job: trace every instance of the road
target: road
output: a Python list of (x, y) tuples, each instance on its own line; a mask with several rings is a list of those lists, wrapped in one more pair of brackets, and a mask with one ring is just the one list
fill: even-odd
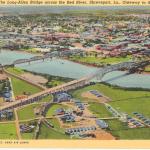
[(0, 107), (0, 111), (4, 111), (3, 110), (15, 108), (25, 105), (38, 101), (43, 98), (41, 97), (43, 96), (54, 93), (60, 91), (66, 91), (72, 89), (74, 89), (78, 87), (83, 86), (86, 84), (86, 79), (85, 77), (83, 78), (71, 81), (62, 85), (61, 85), (51, 88), (45, 90), (40, 92), (27, 97), (28, 98), (23, 98), (25, 99), (15, 101), (8, 104)]
[(20, 129), (18, 116), (17, 111), (17, 109), (14, 109), (15, 118), (16, 130), (19, 141), (21, 138)]

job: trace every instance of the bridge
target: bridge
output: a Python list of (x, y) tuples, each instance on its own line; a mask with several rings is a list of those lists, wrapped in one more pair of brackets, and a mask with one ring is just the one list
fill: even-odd
[(13, 62), (11, 65), (15, 65), (14, 66), (18, 64), (29, 63), (29, 64), (34, 61), (39, 61), (40, 60), (44, 61), (46, 59), (50, 59), (48, 58), (52, 59), (54, 57), (64, 57), (77, 54), (84, 54), (84, 51), (79, 49), (74, 49), (76, 50), (67, 50), (59, 52), (57, 51), (50, 52), (44, 55), (40, 56), (35, 56), (28, 59), (19, 59)]
[[(132, 62), (126, 62), (113, 65), (104, 67), (105, 68), (100, 68), (97, 72), (88, 76), (84, 77), (80, 79), (74, 80), (70, 82), (66, 83), (62, 85), (47, 89), (43, 91), (32, 95), (27, 97), (27, 98), (21, 100), (15, 101), (14, 101), (10, 103), (5, 106), (1, 106), (0, 108), (0, 112), (5, 111), (11, 109), (12, 109), (25, 105), (39, 101), (43, 98), (51, 94), (55, 94), (57, 92), (63, 91), (67, 91), (82, 87), (86, 85), (90, 84), (91, 79), (96, 78), (94, 77), (99, 77), (101, 79), (106, 73), (120, 69), (128, 69), (129, 71), (129, 72), (133, 73), (134, 70), (135, 72), (135, 68), (141, 67), (140, 66), (141, 63), (143, 68), (144, 65), (150, 64), (150, 61), (145, 61), (143, 62), (136, 63)], [(132, 70), (133, 67), (133, 71)]]
[(82, 54), (83, 56), (84, 52), (85, 51), (78, 49), (74, 49), (76, 50), (70, 50), (60, 51), (62, 52), (55, 51), (47, 53), (44, 55), (38, 56), (34, 56), (28, 59), (20, 59), (16, 60), (10, 64), (4, 65), (0, 64), (0, 69), (4, 68), (5, 67), (11, 67), (17, 65), (26, 63), (30, 64), (32, 62), (41, 60), (43, 61), (47, 59), (51, 59), (55, 57), (56, 59), (56, 57), (60, 58), (61, 57), (66, 57), (72, 55), (78, 54), (78, 55)]
[(87, 79), (90, 80), (94, 78), (100, 79), (101, 80), (104, 75), (110, 72), (118, 70), (128, 70), (129, 73), (134, 73), (139, 69), (137, 68), (142, 68), (150, 64), (150, 61), (146, 60), (148, 61), (136, 62), (124, 62), (117, 64), (112, 65), (101, 68), (96, 72), (88, 76)]
[(80, 78), (82, 79), (74, 80), (72, 81), (59, 86), (54, 87), (49, 89), (47, 89), (43, 91), (32, 95), (27, 97), (28, 98), (21, 99), (23, 100), (14, 101), (4, 106), (1, 106), (0, 108), (0, 112), (5, 111), (11, 109), (12, 109), (25, 105), (36, 102), (37, 101), (39, 101), (43, 98), (51, 94), (55, 94), (57, 92), (62, 91), (66, 91), (74, 89), (85, 86), (85, 85), (89, 83), (87, 82), (86, 78)]

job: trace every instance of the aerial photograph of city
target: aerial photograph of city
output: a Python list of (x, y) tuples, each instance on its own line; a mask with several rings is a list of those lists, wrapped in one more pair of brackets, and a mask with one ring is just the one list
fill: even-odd
[(145, 6), (138, 6), (131, 9), (130, 6), (121, 6), (117, 7), (109, 6), (28, 6), (0, 6), (0, 139), (19, 140), (40, 140), (44, 139), (49, 140), (55, 139), (60, 140), (64, 139), (67, 140), (150, 140), (150, 8)]

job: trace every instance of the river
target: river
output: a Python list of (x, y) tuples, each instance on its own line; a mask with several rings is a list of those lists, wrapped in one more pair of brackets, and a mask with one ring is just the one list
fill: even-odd
[[(33, 71), (39, 73), (43, 73), (52, 75), (56, 76), (67, 77), (76, 79), (90, 74), (95, 72), (98, 68), (91, 67), (83, 65), (66, 60), (60, 59), (51, 59), (53, 60), (48, 60), (43, 62), (41, 61), (33, 62), (29, 65), (30, 64), (26, 64), (16, 65), (19, 67), (23, 69), (25, 69), (29, 71)], [(133, 74), (127, 75), (126, 72), (120, 71), (112, 71), (114, 72), (107, 73), (102, 79), (102, 81), (115, 85), (117, 85), (123, 87), (132, 87), (145, 88), (149, 88), (150, 90), (150, 75), (142, 74)], [(35, 56), (32, 54), (24, 53), (8, 51), (2, 51), (0, 54), (0, 63), (3, 64), (9, 64), (18, 59), (29, 58)]]

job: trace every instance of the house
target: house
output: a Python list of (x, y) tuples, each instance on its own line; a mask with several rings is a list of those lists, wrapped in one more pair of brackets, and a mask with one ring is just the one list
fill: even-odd
[(71, 100), (71, 96), (68, 94), (64, 92), (60, 93), (59, 93), (55, 95), (54, 102), (61, 103), (62, 102), (66, 102)]
[(63, 115), (65, 112), (66, 111), (62, 108), (60, 108), (55, 111), (55, 115)]
[(45, 109), (46, 105), (42, 104), (44, 105), (39, 106), (34, 108), (34, 113), (35, 115), (39, 115), (43, 114)]
[(20, 132), (24, 133), (28, 133), (32, 132), (35, 126), (31, 125), (21, 124), (20, 127)]
[(6, 119), (11, 120), (13, 117), (13, 110), (7, 110), (5, 111), (0, 113), (0, 119)]
[(145, 50), (143, 53), (144, 55), (149, 56), (150, 56), (150, 50)]
[(66, 114), (60, 117), (60, 119), (64, 122), (74, 122), (75, 120), (75, 116), (74, 116), (71, 114)]
[(12, 97), (11, 91), (5, 91), (3, 94), (4, 99), (6, 102), (10, 102), (11, 101), (11, 97)]
[(104, 129), (108, 128), (108, 125), (105, 121), (101, 120), (97, 119), (99, 120), (96, 120), (96, 124), (101, 128)]

